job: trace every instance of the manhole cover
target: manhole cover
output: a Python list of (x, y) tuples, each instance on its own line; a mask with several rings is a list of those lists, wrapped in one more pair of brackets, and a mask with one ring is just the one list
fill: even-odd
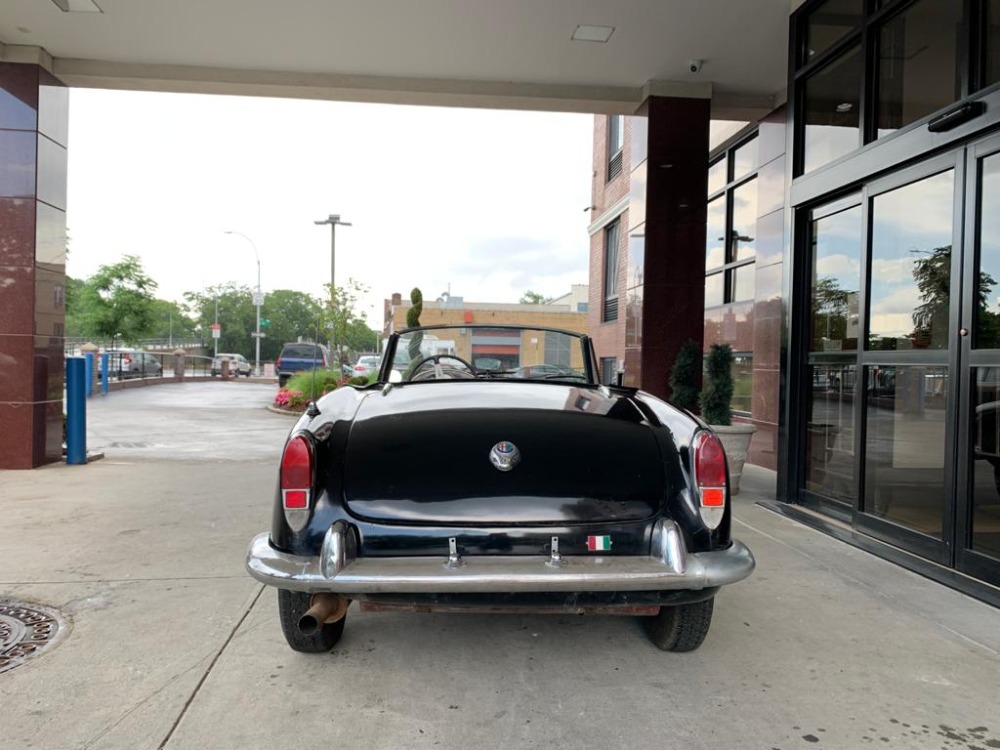
[(54, 610), (40, 605), (0, 600), (0, 673), (13, 669), (33, 656), (51, 648), (60, 640), (67, 630), (65, 621)]

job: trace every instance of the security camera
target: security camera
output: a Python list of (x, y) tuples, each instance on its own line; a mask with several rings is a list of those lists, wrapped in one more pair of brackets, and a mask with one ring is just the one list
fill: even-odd
[(690, 73), (699, 73), (702, 69), (704, 62), (703, 60), (694, 59), (688, 61), (688, 67)]

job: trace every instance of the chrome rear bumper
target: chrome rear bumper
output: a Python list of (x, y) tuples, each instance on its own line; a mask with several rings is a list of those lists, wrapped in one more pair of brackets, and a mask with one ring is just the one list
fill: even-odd
[(654, 535), (653, 556), (562, 556), (558, 563), (545, 556), (472, 556), (459, 559), (444, 557), (357, 557), (352, 534), (342, 522), (335, 523), (326, 534), (320, 556), (296, 556), (272, 548), (267, 532), (254, 537), (247, 552), (246, 567), (251, 576), (264, 584), (288, 590), (350, 594), (397, 593), (548, 592), (697, 590), (738, 582), (751, 574), (756, 563), (748, 547), (735, 539), (727, 549), (688, 554), (681, 533), (672, 521), (661, 521)]

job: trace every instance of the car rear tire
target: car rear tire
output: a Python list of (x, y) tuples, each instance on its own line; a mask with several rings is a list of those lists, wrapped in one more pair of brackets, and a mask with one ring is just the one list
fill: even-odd
[(661, 607), (658, 615), (645, 618), (645, 627), (647, 634), (654, 645), (661, 650), (676, 652), (689, 652), (695, 650), (701, 646), (710, 628), (714, 605), (714, 597), (703, 601), (689, 604)]
[(288, 645), (295, 651), (309, 653), (322, 653), (330, 651), (342, 636), (346, 622), (346, 615), (337, 622), (323, 625), (313, 634), (305, 635), (298, 628), (299, 619), (306, 613), (310, 606), (312, 597), (307, 593), (278, 589), (278, 602), (281, 627)]

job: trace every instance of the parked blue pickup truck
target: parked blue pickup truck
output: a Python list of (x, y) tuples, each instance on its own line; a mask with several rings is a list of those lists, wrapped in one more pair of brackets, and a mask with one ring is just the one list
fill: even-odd
[(320, 343), (285, 343), (275, 365), (279, 380), (279, 387), (283, 387), (291, 376), (298, 372), (328, 368), (330, 360), (329, 351), (327, 347)]

